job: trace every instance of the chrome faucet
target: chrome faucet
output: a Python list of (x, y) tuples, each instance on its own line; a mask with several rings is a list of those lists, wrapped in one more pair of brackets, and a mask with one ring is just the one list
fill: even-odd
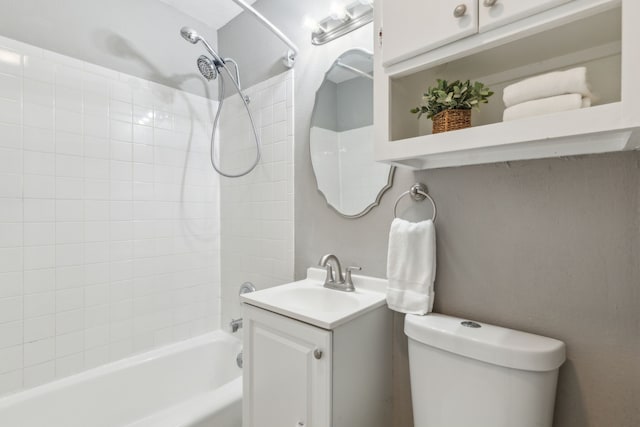
[(326, 268), (326, 276), (324, 284), (324, 287), (348, 292), (353, 292), (355, 289), (352, 279), (352, 270), (361, 270), (361, 267), (351, 266), (346, 269), (346, 274), (344, 277), (339, 259), (333, 254), (326, 254), (319, 260), (319, 265)]
[(243, 319), (241, 318), (236, 318), (238, 319), (233, 319), (231, 320), (229, 325), (231, 329), (232, 333), (234, 333), (238, 332), (239, 329), (243, 327)]
[[(326, 268), (327, 275), (325, 281), (325, 286), (329, 283), (344, 283), (344, 279), (342, 275), (341, 265), (339, 259), (335, 255), (331, 254), (326, 254), (319, 260), (319, 265)], [(338, 280), (336, 280), (335, 273), (336, 269), (338, 276)], [(332, 260), (334, 265), (331, 264)]]

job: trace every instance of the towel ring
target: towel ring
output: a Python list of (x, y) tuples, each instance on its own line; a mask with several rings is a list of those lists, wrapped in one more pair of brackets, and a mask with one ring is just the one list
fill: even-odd
[(424, 184), (420, 183), (416, 183), (407, 191), (401, 194), (397, 199), (394, 206), (394, 218), (397, 218), (397, 208), (399, 203), (402, 198), (408, 195), (415, 201), (422, 201), (428, 199), (432, 206), (433, 210), (433, 214), (432, 221), (436, 222), (435, 221), (437, 216), (437, 210), (435, 202), (431, 196), (427, 192), (427, 188)]

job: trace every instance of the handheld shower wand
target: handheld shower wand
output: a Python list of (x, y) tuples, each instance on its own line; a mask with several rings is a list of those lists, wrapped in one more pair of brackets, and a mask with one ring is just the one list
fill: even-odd
[[(214, 118), (211, 139), (210, 159), (214, 170), (223, 176), (231, 178), (244, 176), (251, 172), (257, 165), (261, 157), (261, 149), (259, 136), (250, 110), (248, 104), (249, 98), (243, 94), (240, 84), (239, 68), (237, 63), (233, 59), (229, 58), (225, 61), (209, 44), (205, 39), (198, 34), (195, 30), (188, 27), (183, 27), (180, 32), (182, 37), (190, 43), (195, 44), (202, 42), (206, 49), (211, 55), (213, 59), (208, 58), (204, 54), (200, 56), (197, 61), (197, 65), (201, 74), (208, 80), (212, 80), (219, 76), (219, 101), (217, 110)], [(256, 156), (252, 165), (245, 171), (235, 174), (223, 172), (216, 163), (215, 158), (215, 140), (221, 112), (224, 104), (225, 96), (225, 88), (224, 81), (221, 69), (225, 71), (232, 82), (240, 98), (243, 103), (251, 124), (256, 148)], [(233, 64), (235, 69), (235, 79), (228, 67), (226, 62)]]

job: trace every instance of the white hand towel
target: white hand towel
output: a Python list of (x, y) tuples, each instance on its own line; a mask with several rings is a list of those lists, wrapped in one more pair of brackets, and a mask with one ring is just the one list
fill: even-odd
[(579, 67), (569, 70), (549, 73), (529, 78), (506, 87), (503, 93), (503, 100), (506, 107), (510, 107), (528, 101), (560, 95), (580, 93), (583, 97), (591, 98), (591, 94), (588, 86), (585, 67)]
[(591, 99), (580, 94), (568, 94), (541, 99), (522, 103), (505, 109), (503, 116), (503, 121), (508, 121), (528, 117), (557, 112), (573, 110), (583, 108), (591, 107)]
[(388, 288), (386, 297), (389, 308), (398, 312), (423, 315), (432, 311), (435, 294), (433, 289), (436, 271), (436, 243), (435, 228), (432, 220), (415, 223), (396, 218), (392, 222), (390, 230), (387, 266)]

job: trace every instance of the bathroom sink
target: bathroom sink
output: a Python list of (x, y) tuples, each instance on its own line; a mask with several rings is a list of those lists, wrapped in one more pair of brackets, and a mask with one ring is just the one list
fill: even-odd
[(359, 275), (353, 275), (353, 280), (356, 292), (346, 292), (325, 288), (323, 286), (326, 273), (324, 269), (309, 268), (306, 279), (267, 289), (241, 295), (242, 302), (280, 314), (326, 329), (332, 329), (350, 320), (385, 304), (385, 292), (388, 280)]
[(357, 310), (360, 304), (358, 296), (340, 292), (330, 292), (328, 289), (315, 287), (296, 287), (283, 292), (280, 296), (279, 304), (292, 307), (298, 307), (302, 310), (308, 311), (327, 312), (337, 312), (353, 310)]

